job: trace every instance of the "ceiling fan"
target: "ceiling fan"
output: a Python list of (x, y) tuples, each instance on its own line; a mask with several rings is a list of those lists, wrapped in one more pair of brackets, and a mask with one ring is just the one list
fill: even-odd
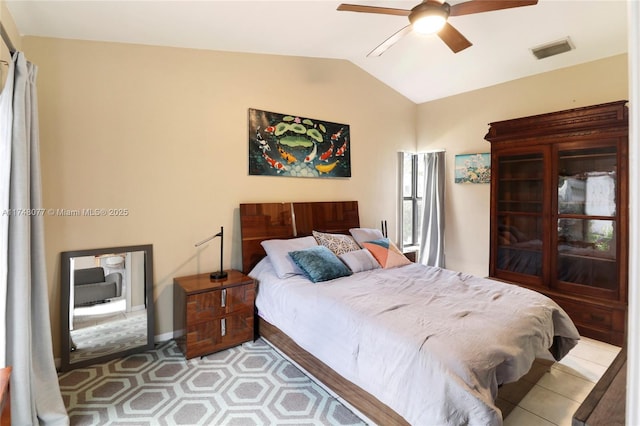
[(413, 30), (417, 32), (427, 34), (436, 33), (445, 44), (455, 53), (470, 47), (472, 43), (467, 39), (446, 20), (451, 16), (459, 16), (538, 4), (538, 0), (472, 0), (452, 5), (435, 0), (425, 0), (410, 10), (393, 8), (348, 4), (339, 4), (337, 11), (347, 11), (404, 16), (408, 16), (410, 23), (395, 33), (369, 53), (367, 56), (380, 56), (404, 36)]

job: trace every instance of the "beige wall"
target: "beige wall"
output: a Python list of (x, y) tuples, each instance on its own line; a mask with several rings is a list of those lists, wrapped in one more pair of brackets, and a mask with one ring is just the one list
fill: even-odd
[[(218, 243), (205, 245), (200, 251), (193, 245), (225, 226), (225, 267), (241, 267), (238, 206), (241, 202), (359, 200), (362, 226), (376, 227), (382, 218), (389, 220), (389, 229), (395, 230), (396, 198), (396, 151), (415, 149), (415, 105), (347, 61), (217, 52), (183, 49), (26, 37), (22, 43), (29, 60), (38, 66), (40, 137), (44, 206), (53, 209), (126, 208), (130, 213), (124, 217), (67, 217), (49, 214), (45, 218), (47, 259), (55, 352), (59, 355), (58, 341), (59, 295), (59, 255), (60, 251), (130, 244), (153, 244), (157, 335), (172, 332), (172, 279), (177, 276), (210, 271), (218, 267)], [(248, 107), (351, 124), (352, 179), (315, 179), (248, 176)]]
[(446, 267), (483, 276), (488, 274), (489, 251), (490, 189), (488, 184), (454, 184), (454, 160), (456, 154), (490, 152), (490, 145), (484, 138), (491, 122), (619, 100), (628, 98), (627, 54), (521, 79), (479, 90), (422, 104), (417, 107), (417, 128), (418, 150), (446, 149), (445, 220)]
[[(15, 48), (20, 49), (21, 47), (21, 39), (18, 34), (13, 18), (9, 12), (4, 1), (0, 0), (0, 22), (4, 28)], [(0, 88), (4, 87), (7, 76), (8, 66), (5, 62), (10, 62), (11, 56), (8, 48), (2, 39), (0, 39), (0, 61), (5, 61), (0, 64)]]

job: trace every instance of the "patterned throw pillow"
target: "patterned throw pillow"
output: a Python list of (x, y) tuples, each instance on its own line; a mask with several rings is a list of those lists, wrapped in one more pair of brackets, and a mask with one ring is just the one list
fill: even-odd
[(324, 233), (313, 230), (312, 232), (313, 236), (319, 244), (326, 247), (331, 250), (334, 254), (339, 255), (352, 251), (357, 250), (361, 248), (350, 235)]
[(366, 249), (369, 250), (376, 259), (382, 268), (392, 268), (409, 264), (411, 264), (410, 260), (406, 258), (393, 242), (386, 238), (384, 238), (362, 243)]
[(346, 265), (332, 252), (323, 245), (318, 246), (296, 251), (289, 252), (289, 255), (298, 266), (303, 270), (305, 274), (311, 281), (315, 283), (351, 275), (352, 273)]

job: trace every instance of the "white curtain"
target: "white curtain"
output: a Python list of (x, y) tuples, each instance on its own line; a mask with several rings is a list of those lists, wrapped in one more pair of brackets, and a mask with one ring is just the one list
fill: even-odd
[[(13, 63), (10, 63), (7, 77), (5, 85), (0, 94), (0, 207), (1, 211), (0, 220), (0, 318), (5, 319), (6, 311), (7, 277), (7, 260), (8, 228), (9, 218), (8, 214), (9, 204), (9, 190), (11, 155), (11, 135), (13, 115), (12, 107), (13, 91), (14, 69)], [(0, 327), (0, 367), (6, 367), (6, 326)]]
[[(2, 123), (0, 130), (2, 188), (0, 195), (8, 194), (8, 205), (3, 205), (1, 264), (2, 282), (5, 288), (0, 289), (6, 298), (6, 308), (3, 332), (6, 338), (1, 349), (5, 357), (4, 363), (13, 367), (11, 378), (11, 403), (12, 425), (67, 425), (69, 421), (60, 393), (53, 356), (45, 259), (43, 217), (39, 212), (42, 207), (36, 87), (37, 67), (27, 61), (22, 52), (16, 52), (10, 65), (9, 76), (2, 93)], [(7, 120), (6, 108), (9, 104), (12, 119)]]
[(431, 152), (425, 154), (425, 191), (423, 197), (422, 225), (421, 230), (419, 256), (419, 262), (430, 266), (445, 267), (444, 248), (444, 163), (445, 151), (439, 152)]

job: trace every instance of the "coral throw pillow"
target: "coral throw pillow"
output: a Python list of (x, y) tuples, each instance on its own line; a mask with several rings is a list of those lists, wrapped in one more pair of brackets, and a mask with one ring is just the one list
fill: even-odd
[(387, 238), (385, 238), (375, 240), (362, 243), (363, 247), (371, 252), (382, 268), (392, 268), (409, 264), (412, 262), (397, 248), (397, 246)]

